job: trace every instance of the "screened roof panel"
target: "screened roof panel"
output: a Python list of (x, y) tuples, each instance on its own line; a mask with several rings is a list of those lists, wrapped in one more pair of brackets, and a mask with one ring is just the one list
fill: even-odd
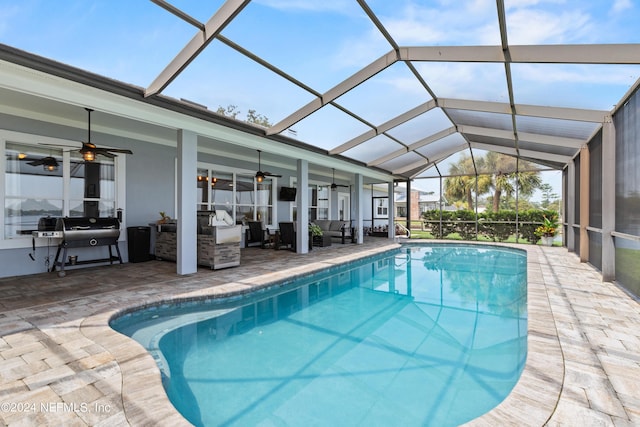
[(406, 143), (414, 143), (425, 137), (436, 133), (452, 126), (452, 124), (448, 117), (443, 113), (442, 109), (432, 109), (400, 125), (389, 130), (388, 133)]
[(520, 116), (515, 116), (519, 132), (526, 132), (535, 134), (546, 135), (570, 138), (585, 139), (589, 138), (599, 126), (598, 124), (586, 122), (543, 118)]
[(431, 161), (436, 161), (442, 158), (442, 153), (448, 153), (447, 156), (457, 151), (467, 148), (467, 142), (458, 134), (454, 134), (417, 149), (416, 151), (427, 158)]
[(395, 0), (391, 2), (383, 0), (375, 0), (367, 2), (394, 39), (401, 45), (488, 45), (500, 43), (500, 35), (497, 28), (498, 24), (495, 8), (485, 7), (481, 2), (448, 2), (445, 8), (441, 2), (434, 2), (403, 0)]
[(557, 2), (547, 5), (543, 2), (524, 2), (517, 0), (504, 0), (508, 24), (507, 31), (510, 44), (556, 44), (579, 43), (636, 43), (640, 41), (640, 34), (632, 29), (637, 23), (638, 12), (633, 2), (627, 1), (595, 2), (586, 2), (578, 0), (569, 0)]
[[(289, 113), (292, 104), (303, 105), (315, 98), (308, 92), (258, 64), (218, 41), (213, 41), (186, 69), (175, 78), (163, 92), (167, 95), (176, 98), (183, 98), (207, 106), (208, 110), (216, 111), (219, 107), (236, 106), (240, 113), (238, 119), (244, 119), (250, 108), (268, 118), (271, 123), (279, 121)], [(193, 81), (198, 81), (199, 85), (193, 85)]]
[(640, 67), (635, 65), (568, 64), (512, 64), (514, 90), (516, 103), (538, 105), (553, 105), (565, 107), (601, 110), (610, 110), (636, 81), (640, 76)]
[(477, 135), (465, 133), (465, 135), (470, 142), (474, 142), (486, 144), (493, 144), (498, 146), (515, 148), (515, 143), (514, 139), (499, 138), (483, 135)]
[(398, 150), (404, 147), (384, 135), (380, 135), (342, 153), (344, 156), (360, 160), (367, 163)]
[[(349, 0), (311, 1), (162, 1), (56, 2), (32, 0), (0, 6), (0, 39), (6, 44), (68, 65), (70, 75), (82, 74), (75, 67), (132, 85), (145, 92), (140, 101), (153, 103), (153, 97), (183, 99), (207, 106), (210, 112), (233, 104), (241, 113), (237, 119), (243, 120), (250, 109), (267, 118), (272, 126), (256, 137), (276, 139), (275, 135), (287, 136), (326, 151), (328, 164), (334, 155), (342, 155), (386, 171), (395, 178), (412, 176), (430, 165), (425, 158), (443, 160), (442, 167), (468, 145), (459, 131), (469, 134), (477, 148), (507, 151), (510, 138), (506, 133), (520, 135), (522, 156), (539, 160), (543, 165), (562, 165), (563, 158), (576, 153), (640, 76), (640, 9), (630, 1), (601, 2), (565, 1), (430, 2), (409, 0), (353, 2)], [(82, 102), (42, 95), (49, 102), (32, 102), (36, 85), (23, 88), (25, 100), (16, 102), (35, 118), (46, 116), (56, 118), (74, 106), (82, 113)], [(549, 146), (547, 152), (528, 151), (525, 144)], [(15, 60), (5, 48), (0, 45), (0, 59)], [(0, 89), (16, 91), (0, 80)], [(272, 151), (286, 152), (277, 143)], [(123, 112), (122, 121), (134, 120)], [(41, 61), (53, 69), (59, 65)]]
[(408, 165), (411, 165), (419, 161), (424, 161), (423, 157), (413, 152), (409, 152), (405, 154), (386, 162), (382, 163), (380, 166), (384, 169), (393, 170), (404, 167)]
[(512, 120), (510, 115), (480, 111), (460, 110), (447, 108), (446, 111), (455, 123), (464, 125), (475, 126), (486, 128), (491, 128), (503, 130), (513, 131)]
[(518, 145), (519, 148), (524, 150), (539, 151), (546, 153), (550, 153), (572, 157), (575, 153), (575, 148), (566, 147), (554, 145), (535, 143), (520, 141)]
[(431, 99), (430, 95), (413, 75), (405, 63), (397, 62), (357, 86), (337, 99), (337, 103), (376, 126), (389, 120)]
[(370, 129), (369, 127), (335, 107), (328, 105), (322, 108), (315, 113), (294, 124), (290, 129), (294, 131), (294, 135), (284, 130), (283, 135), (291, 136), (299, 140), (319, 147), (323, 149), (328, 150), (345, 141)]
[[(189, 24), (176, 18), (150, 2), (127, 2), (126, 6), (121, 2), (94, 2), (90, 4), (83, 2), (53, 2), (41, 0), (26, 2), (4, 2), (0, 7), (0, 42), (70, 65), (144, 88), (194, 35), (194, 28)], [(207, 5), (211, 12), (215, 11), (215, 5)], [(120, 13), (114, 13), (114, 7), (119, 9)]]
[(234, 20), (222, 32), (224, 36), (314, 89), (323, 92), (336, 85), (383, 54), (387, 53), (391, 47), (356, 3), (348, 0), (337, 0), (330, 2), (319, 2), (315, 5), (291, 2), (250, 2)]
[(499, 102), (509, 102), (508, 89), (503, 63), (484, 63), (462, 62), (458, 63), (446, 62), (416, 62), (414, 65), (438, 98), (444, 97), (449, 98), (478, 99)]

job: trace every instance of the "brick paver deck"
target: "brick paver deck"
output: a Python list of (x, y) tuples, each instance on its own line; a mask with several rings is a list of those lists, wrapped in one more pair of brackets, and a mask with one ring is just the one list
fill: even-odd
[[(0, 425), (19, 426), (35, 425), (96, 426), (188, 425), (169, 402), (161, 386), (159, 371), (150, 355), (135, 342), (109, 329), (107, 322), (114, 313), (128, 307), (189, 296), (218, 295), (246, 291), (273, 281), (389, 249), (396, 245), (385, 239), (370, 239), (363, 245), (339, 244), (326, 248), (317, 248), (305, 255), (255, 248), (243, 249), (241, 267), (214, 271), (202, 268), (194, 275), (178, 276), (173, 263), (157, 261), (71, 270), (64, 279), (52, 274), (0, 279)], [(526, 366), (521, 379), (507, 399), (491, 412), (469, 423), (473, 425), (627, 426), (640, 425), (640, 304), (611, 283), (603, 283), (598, 272), (562, 248), (517, 245), (528, 252), (529, 349)]]

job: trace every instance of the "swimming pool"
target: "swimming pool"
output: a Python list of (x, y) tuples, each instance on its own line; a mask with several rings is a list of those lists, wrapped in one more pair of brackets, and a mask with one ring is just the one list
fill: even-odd
[(112, 320), (113, 328), (138, 340), (155, 356), (163, 374), (163, 382), (171, 402), (195, 425), (255, 425), (260, 423), (282, 425), (457, 425), (485, 413), (505, 398), (518, 380), (526, 359), (526, 256), (523, 251), (494, 247), (449, 244), (424, 246), (410, 245), (398, 250), (245, 296), (203, 302), (193, 301), (148, 308)]

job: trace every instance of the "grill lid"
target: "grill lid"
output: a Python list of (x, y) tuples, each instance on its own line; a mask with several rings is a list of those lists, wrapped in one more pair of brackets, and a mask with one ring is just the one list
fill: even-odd
[(63, 231), (65, 241), (100, 239), (107, 238), (118, 238), (120, 233), (120, 221), (116, 218), (74, 217), (66, 217), (64, 218), (58, 218), (56, 225), (56, 230)]

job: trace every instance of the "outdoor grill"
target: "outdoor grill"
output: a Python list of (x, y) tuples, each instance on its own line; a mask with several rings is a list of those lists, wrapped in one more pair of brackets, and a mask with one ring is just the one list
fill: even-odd
[[(56, 224), (56, 231), (62, 232), (62, 240), (59, 245), (51, 271), (59, 267), (58, 274), (60, 277), (64, 277), (64, 266), (69, 265), (104, 262), (122, 261), (118, 245), (118, 239), (120, 235), (120, 221), (116, 218), (73, 217), (73, 218), (66, 217), (64, 218), (58, 218)], [(67, 262), (67, 248), (93, 247), (95, 246), (108, 246), (109, 253), (109, 257), (105, 259), (89, 260), (77, 261), (77, 256), (70, 256)], [(111, 246), (115, 246), (117, 257), (113, 255)], [(62, 259), (58, 259), (62, 251)]]

